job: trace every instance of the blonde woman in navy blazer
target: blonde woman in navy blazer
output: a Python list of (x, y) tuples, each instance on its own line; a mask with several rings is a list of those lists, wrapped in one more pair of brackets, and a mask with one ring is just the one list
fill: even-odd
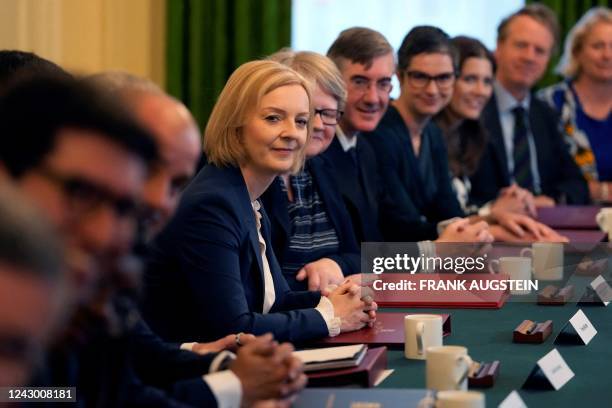
[(256, 334), (272, 332), (277, 340), (299, 342), (357, 329), (374, 321), (376, 304), (361, 300), (358, 287), (349, 282), (343, 283), (326, 298), (318, 292), (292, 292), (283, 276), (271, 246), (269, 221), (258, 199), (278, 174), (299, 170), (304, 160), (304, 147), (308, 138), (312, 113), (310, 90), (306, 81), (292, 69), (272, 61), (253, 61), (240, 66), (229, 79), (212, 113), (205, 132), (204, 148), (209, 162), (186, 189), (175, 217), (155, 242), (147, 278), (146, 314), (153, 328), (168, 340), (183, 340), (205, 341), (215, 339), (230, 333), (245, 332)]
[(314, 112), (311, 136), (305, 150), (307, 160), (303, 169), (297, 174), (286, 173), (277, 178), (263, 196), (262, 200), (271, 219), (273, 246), (283, 273), (291, 288), (298, 290), (324, 290), (330, 285), (338, 285), (347, 276), (360, 273), (360, 252), (350, 217), (333, 177), (333, 167), (319, 155), (327, 149), (334, 137), (336, 126), (341, 116), (346, 97), (346, 87), (343, 79), (335, 64), (325, 56), (314, 52), (282, 50), (268, 57), (294, 69), (311, 83)]

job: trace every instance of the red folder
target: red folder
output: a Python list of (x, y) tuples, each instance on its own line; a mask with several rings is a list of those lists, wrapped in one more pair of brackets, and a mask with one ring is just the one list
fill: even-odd
[[(372, 327), (368, 327), (354, 332), (343, 333), (335, 337), (329, 337), (317, 342), (316, 346), (336, 346), (356, 344), (366, 344), (371, 347), (380, 346), (384, 346), (395, 349), (402, 349), (405, 343), (404, 324), (404, 316), (417, 313), (382, 312), (377, 314), (376, 324)], [(443, 337), (449, 336), (451, 332), (451, 315), (447, 314), (441, 314), (443, 321)]]
[[(373, 287), (374, 299), (380, 307), (443, 308), (472, 308), (481, 309), (501, 308), (509, 296), (509, 290), (453, 290), (434, 288), (430, 290), (426, 289), (420, 290), (376, 290), (382, 284), (374, 282)], [(474, 279), (480, 285), (488, 283), (497, 284), (501, 280), (508, 279), (507, 275), (499, 274), (417, 274), (392, 273), (378, 275), (378, 280), (387, 283), (396, 283), (414, 282), (419, 287), (419, 281), (424, 280), (439, 284), (451, 286), (454, 281), (457, 286), (463, 280), (467, 289)]]
[(555, 229), (599, 229), (595, 219), (601, 207), (597, 206), (557, 206), (546, 208), (538, 208), (537, 220)]
[(360, 365), (355, 367), (333, 370), (328, 370), (306, 373), (308, 377), (308, 387), (339, 387), (348, 385), (366, 387), (373, 387), (376, 380), (379, 376), (387, 367), (387, 362), (386, 347), (370, 348)]

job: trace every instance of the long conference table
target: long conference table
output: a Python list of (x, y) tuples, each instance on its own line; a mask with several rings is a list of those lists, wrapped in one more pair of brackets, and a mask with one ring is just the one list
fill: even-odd
[[(536, 304), (536, 293), (518, 298), (510, 298), (501, 309), (459, 309), (387, 308), (380, 311), (415, 313), (446, 313), (452, 316), (452, 331), (450, 336), (444, 338), (444, 345), (461, 345), (467, 347), (470, 356), (476, 361), (490, 362), (498, 359), (501, 363), (499, 375), (493, 388), (475, 389), (485, 394), (487, 407), (495, 407), (516, 389), (528, 407), (573, 407), (612, 406), (612, 307), (594, 306), (577, 306), (576, 299), (562, 306), (542, 306)], [(561, 390), (525, 390), (521, 388), (539, 359), (553, 349), (557, 349), (575, 375)], [(405, 359), (403, 350), (387, 350), (388, 368), (395, 371), (379, 385), (378, 389), (393, 388), (425, 389), (425, 361)], [(545, 212), (544, 220), (550, 225), (560, 230), (564, 229), (590, 231), (595, 235), (582, 235), (584, 243), (592, 237), (605, 238), (603, 234), (596, 234), (594, 219), (596, 207), (573, 208), (569, 207)], [(557, 345), (553, 343), (560, 330), (579, 309), (583, 311), (596, 329), (597, 334), (588, 345)], [(525, 319), (541, 322), (548, 320), (553, 320), (553, 333), (543, 344), (517, 344), (512, 341), (513, 330)], [(575, 266), (584, 254), (580, 253), (570, 253), (566, 255), (565, 281), (575, 285), (575, 297), (580, 297), (586, 286), (593, 280), (595, 276), (575, 276)], [(608, 256), (607, 270), (603, 271), (605, 277), (611, 278), (612, 251)], [(548, 282), (540, 282), (541, 288)]]
[[(517, 390), (528, 407), (573, 407), (612, 406), (612, 308), (594, 306), (581, 308), (598, 332), (588, 345), (556, 345), (552, 343), (560, 330), (579, 309), (575, 304), (569, 303), (563, 306), (540, 306), (534, 303), (514, 302), (510, 301), (498, 310), (450, 309), (387, 309), (397, 312), (449, 313), (452, 317), (452, 334), (444, 339), (444, 345), (461, 345), (467, 347), (470, 355), (475, 361), (500, 361), (500, 371), (495, 385), (491, 388), (475, 389), (485, 393), (487, 406), (496, 407), (512, 390)], [(576, 376), (558, 391), (548, 390), (522, 390), (521, 387), (540, 358), (554, 348), (558, 350)], [(387, 350), (388, 367), (395, 371), (380, 384), (379, 388), (425, 388), (425, 361), (404, 359), (403, 350)], [(525, 319), (541, 322), (548, 320), (553, 320), (553, 333), (543, 344), (518, 344), (512, 342), (512, 331)], [(591, 279), (585, 278), (585, 283)]]

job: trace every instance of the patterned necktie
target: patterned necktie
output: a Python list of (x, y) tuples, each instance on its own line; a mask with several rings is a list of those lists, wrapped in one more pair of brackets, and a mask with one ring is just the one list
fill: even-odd
[(527, 134), (526, 111), (522, 106), (517, 106), (512, 111), (514, 115), (513, 153), (514, 163), (514, 178), (517, 184), (529, 190), (533, 191), (533, 179), (531, 169), (531, 165), (530, 152)]

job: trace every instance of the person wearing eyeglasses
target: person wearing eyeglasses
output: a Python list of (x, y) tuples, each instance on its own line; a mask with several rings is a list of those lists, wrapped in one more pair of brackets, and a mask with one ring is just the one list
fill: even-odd
[(139, 202), (150, 165), (158, 157), (155, 142), (149, 133), (138, 125), (114, 100), (88, 84), (73, 79), (66, 77), (42, 76), (20, 81), (7, 89), (0, 99), (0, 133), (13, 136), (0, 139), (0, 175), (3, 181), (11, 184), (40, 209), (54, 227), (66, 249), (67, 277), (68, 290), (65, 295), (70, 311), (61, 330), (54, 339), (52, 347), (33, 384), (49, 386), (76, 386), (78, 390), (77, 400), (80, 405), (122, 406), (125, 401), (130, 374), (122, 349), (121, 335), (127, 331), (132, 321), (120, 317), (111, 306), (113, 294), (126, 273), (133, 273), (134, 265), (130, 253), (136, 230)]
[(361, 132), (374, 130), (385, 112), (389, 102), (389, 94), (392, 88), (391, 78), (395, 69), (393, 49), (385, 37), (379, 32), (363, 27), (353, 27), (343, 31), (329, 48), (327, 55), (337, 66), (348, 91), (343, 115), (335, 129), (336, 133), (329, 147), (321, 156), (331, 168), (331, 175), (350, 215), (357, 242), (372, 241), (383, 241), (378, 223), (379, 203), (383, 190), (379, 180), (375, 154), (367, 142), (361, 136)]
[(204, 146), (209, 162), (197, 175), (185, 190), (175, 215), (152, 243), (147, 274), (150, 281), (147, 302), (166, 306), (147, 316), (152, 328), (167, 341), (212, 341), (231, 333), (247, 332), (256, 335), (272, 333), (277, 341), (303, 342), (362, 328), (375, 318), (375, 304), (361, 299), (358, 286), (350, 282), (344, 283), (326, 296), (314, 291), (294, 291), (289, 288), (275, 255), (272, 243), (270, 220), (260, 198), (278, 176), (291, 171), (298, 172), (303, 163), (304, 149), (311, 133), (312, 107), (310, 87), (303, 77), (290, 68), (275, 61), (261, 60), (244, 63), (230, 77), (219, 97), (205, 130)]
[(518, 213), (509, 216), (521, 222), (514, 223), (513, 228), (506, 228), (501, 225), (491, 225), (491, 232), (497, 240), (520, 242), (537, 240), (542, 241), (564, 241), (565, 239), (549, 228), (528, 217), (534, 215), (535, 203), (531, 193), (515, 184), (503, 190), (497, 198), (481, 208), (472, 204), (470, 200), (471, 185), (468, 177), (475, 171), (487, 145), (488, 135), (481, 121), (481, 112), (492, 94), (495, 63), (492, 55), (482, 43), (474, 38), (461, 36), (451, 39), (459, 55), (458, 76), (454, 84), (451, 102), (433, 118), (442, 131), (448, 152), (448, 158), (453, 188), (462, 207), (466, 214), (489, 215), (488, 220), (504, 219), (504, 212)]
[[(438, 27), (420, 26), (411, 30), (404, 39), (398, 53), (398, 65), (397, 74), (400, 81), (401, 90), (399, 98), (393, 102), (376, 130), (366, 135), (377, 153), (382, 175), (386, 181), (392, 201), (402, 208), (402, 221), (412, 224), (412, 237), (416, 240), (432, 240), (442, 238), (441, 234), (454, 220), (469, 216), (463, 210), (452, 187), (445, 142), (440, 129), (432, 121), (432, 117), (441, 111), (451, 100), (457, 69), (457, 52), (448, 35)], [(506, 230), (517, 231), (525, 228), (536, 234), (534, 223), (525, 215), (506, 212), (467, 217), (471, 226), (462, 228), (461, 242), (475, 242), (490, 241), (494, 239), (489, 228), (489, 223), (497, 223)], [(393, 231), (398, 222), (392, 217), (387, 217), (382, 222), (390, 223), (383, 231)]]
[[(465, 216), (450, 185), (448, 165), (444, 143), (440, 130), (429, 120), (449, 102), (455, 77), (455, 66), (456, 56), (448, 35), (438, 28), (427, 26), (419, 26), (411, 30), (404, 39), (398, 53), (397, 73), (401, 89), (399, 98), (393, 101), (376, 129), (365, 135), (376, 153), (382, 177), (385, 181), (391, 200), (402, 209), (401, 220), (388, 217), (381, 218), (381, 228), (387, 240), (405, 239), (405, 232), (397, 229), (398, 222), (411, 225), (410, 236), (415, 241), (438, 239), (438, 228), (442, 229), (454, 219)], [(461, 239), (465, 242), (492, 240), (486, 223), (481, 222)]]
[(262, 197), (264, 206), (271, 217), (273, 246), (284, 275), (293, 290), (325, 290), (330, 285), (340, 285), (345, 276), (360, 273), (360, 253), (346, 208), (330, 176), (331, 170), (318, 155), (327, 149), (334, 137), (335, 129), (342, 114), (346, 93), (344, 83), (334, 63), (325, 56), (312, 52), (294, 52), (290, 50), (281, 50), (268, 58), (288, 66), (304, 76), (312, 85), (313, 92), (314, 118), (312, 122), (312, 135), (306, 146), (306, 160), (304, 168), (296, 174), (284, 173), (275, 180)]
[[(379, 242), (390, 236), (390, 240), (413, 241), (412, 234), (413, 223), (410, 217), (410, 209), (404, 209), (397, 205), (387, 192), (386, 180), (380, 176), (377, 157), (369, 142), (363, 135), (377, 127), (388, 107), (392, 88), (391, 79), (395, 70), (395, 62), (391, 45), (381, 33), (364, 27), (353, 27), (343, 31), (329, 48), (327, 55), (337, 66), (347, 88), (347, 100), (344, 108), (345, 112), (336, 128), (336, 134), (329, 148), (320, 155), (330, 169), (330, 173), (350, 215), (357, 242)], [(457, 220), (447, 227), (436, 242), (464, 242), (464, 236), (471, 234), (474, 227), (467, 225), (467, 220)], [(414, 242), (413, 253), (417, 256), (435, 251), (434, 242)], [(389, 231), (381, 231), (381, 226), (387, 226)]]

